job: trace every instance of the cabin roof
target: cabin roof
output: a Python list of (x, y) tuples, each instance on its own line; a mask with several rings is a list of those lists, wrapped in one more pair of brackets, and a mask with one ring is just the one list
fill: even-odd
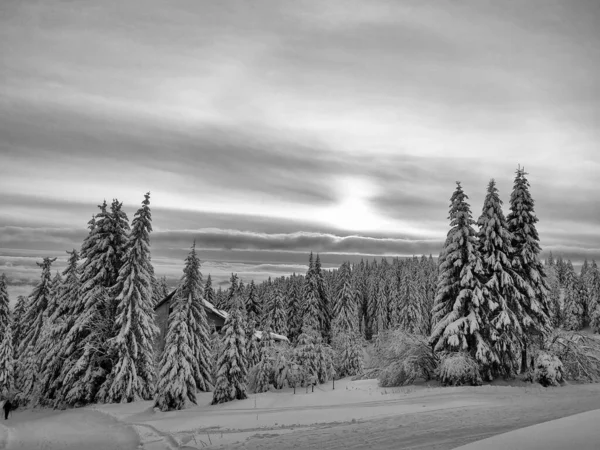
[[(206, 309), (225, 320), (229, 317), (229, 314), (225, 311), (216, 308), (212, 303), (204, 299), (203, 298), (205, 310)], [(154, 306), (154, 310), (157, 310), (159, 307), (168, 302), (172, 299), (177, 291), (177, 288), (170, 293), (163, 299)], [(274, 340), (279, 341), (284, 341), (289, 342), (287, 337), (276, 333), (270, 332), (271, 336)], [(262, 339), (262, 331), (256, 329), (255, 335), (258, 339)]]

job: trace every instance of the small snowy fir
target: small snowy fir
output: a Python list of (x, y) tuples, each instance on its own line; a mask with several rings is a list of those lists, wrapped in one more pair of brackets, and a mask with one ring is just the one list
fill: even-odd
[(246, 344), (245, 325), (242, 310), (241, 301), (237, 295), (233, 301), (233, 307), (224, 324), (223, 331), (224, 335), (221, 342), (220, 351), (217, 362), (217, 370), (216, 383), (213, 396), (212, 404), (224, 403), (234, 400), (241, 400), (247, 398), (246, 387), (246, 380), (248, 373), (246, 350)]
[(155, 402), (155, 406), (164, 411), (169, 410), (183, 409), (188, 401), (196, 404), (196, 390), (207, 391), (212, 390), (212, 377), (211, 373), (212, 365), (210, 349), (210, 339), (203, 299), (202, 279), (200, 271), (200, 262), (197, 256), (194, 243), (191, 251), (187, 258), (182, 279), (176, 293), (173, 311), (169, 317), (169, 323), (165, 346), (160, 362), (159, 378)]

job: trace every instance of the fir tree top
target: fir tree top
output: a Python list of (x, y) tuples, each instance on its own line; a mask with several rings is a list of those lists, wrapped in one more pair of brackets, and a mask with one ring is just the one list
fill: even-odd
[(0, 341), (1, 343), (4, 334), (4, 330), (8, 329), (10, 322), (9, 297), (7, 289), (6, 277), (4, 273), (0, 277)]

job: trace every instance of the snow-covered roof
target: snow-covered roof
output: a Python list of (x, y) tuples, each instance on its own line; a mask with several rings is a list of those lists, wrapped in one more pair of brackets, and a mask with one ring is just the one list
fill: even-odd
[[(275, 340), (278, 341), (284, 341), (289, 342), (289, 341), (287, 337), (276, 333), (270, 332), (271, 337)], [(258, 339), (262, 339), (262, 334), (263, 332), (259, 330), (257, 330), (255, 331), (255, 335)]]
[[(225, 311), (218, 309), (210, 302), (204, 299), (203, 298), (205, 308), (213, 313), (218, 316), (225, 320), (228, 318), (229, 314)], [(177, 290), (174, 290), (166, 297), (157, 304), (154, 308), (156, 310), (160, 306), (166, 302), (171, 300)], [(289, 342), (287, 337), (276, 333), (270, 332), (271, 336), (274, 340), (279, 341), (284, 341)], [(262, 331), (256, 329), (255, 334), (258, 339), (262, 339)]]
[(205, 307), (216, 315), (224, 319), (228, 318), (228, 313), (222, 310), (217, 309), (213, 304), (204, 299), (204, 305)]

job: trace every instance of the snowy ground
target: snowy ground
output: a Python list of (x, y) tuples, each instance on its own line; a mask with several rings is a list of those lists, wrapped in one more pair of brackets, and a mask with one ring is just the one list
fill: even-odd
[(66, 449), (83, 448), (87, 450), (120, 448), (124, 449), (143, 448), (147, 450), (216, 448), (261, 449), (303, 448), (310, 449), (392, 449), (449, 449), (512, 430), (600, 408), (600, 384), (567, 386), (547, 389), (517, 382), (512, 387), (502, 383), (480, 387), (442, 388), (423, 385), (400, 388), (378, 388), (376, 380), (351, 381), (339, 380), (334, 391), (331, 384), (317, 387), (313, 393), (299, 389), (295, 395), (289, 390), (253, 395), (247, 400), (210, 406), (211, 394), (201, 395), (200, 406), (177, 412), (154, 412), (150, 401), (123, 405), (101, 405), (70, 411), (17, 411), (9, 421), (0, 421), (11, 426), (8, 430), (0, 425), (0, 449)]

